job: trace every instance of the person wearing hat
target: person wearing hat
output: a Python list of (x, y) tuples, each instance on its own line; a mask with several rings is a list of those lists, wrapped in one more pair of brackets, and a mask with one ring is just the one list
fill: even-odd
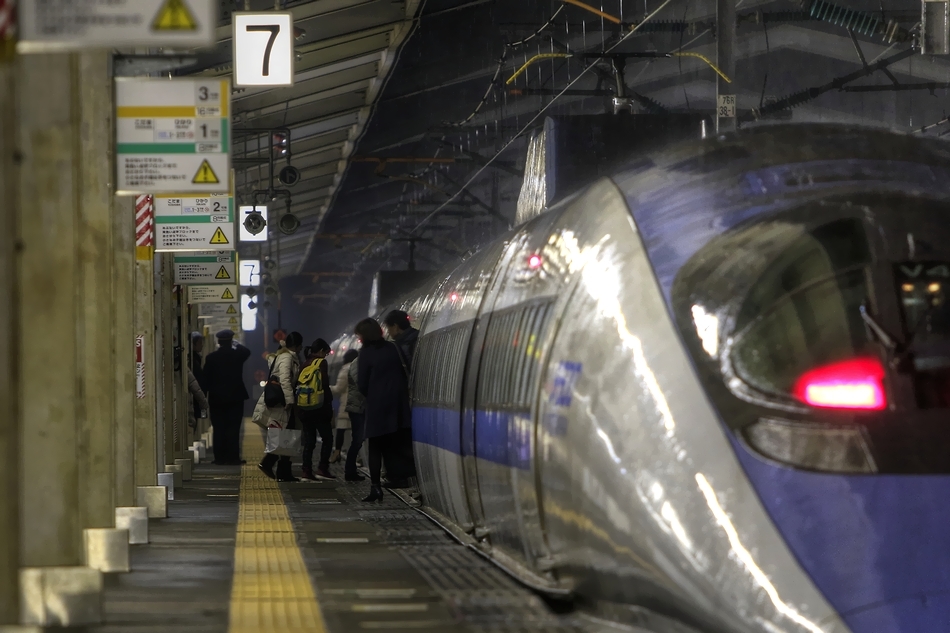
[(233, 332), (227, 329), (217, 332), (218, 349), (207, 356), (204, 367), (204, 378), (210, 409), (210, 417), (213, 430), (213, 444), (216, 464), (235, 465), (243, 463), (240, 456), (240, 433), (243, 417), (244, 401), (248, 399), (249, 395), (243, 380), (243, 366), (251, 353), (249, 349), (233, 341)]

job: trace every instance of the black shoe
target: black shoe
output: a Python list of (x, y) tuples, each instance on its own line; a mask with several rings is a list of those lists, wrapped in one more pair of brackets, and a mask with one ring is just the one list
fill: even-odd
[(277, 481), (282, 483), (291, 482), (297, 482), (301, 481), (297, 478), (293, 476), (288, 476), (290, 477), (282, 477), (277, 479)]
[(272, 479), (276, 478), (274, 474), (271, 469), (266, 468), (262, 463), (258, 463), (258, 469), (268, 477)]
[(365, 481), (366, 478), (364, 476), (357, 474), (351, 475), (345, 475), (345, 481), (354, 482)]
[(407, 479), (398, 479), (396, 480), (388, 480), (384, 482), (383, 487), (390, 489), (404, 489), (412, 487)]
[(362, 501), (367, 503), (379, 501), (383, 499), (383, 495), (381, 487), (377, 485), (372, 485), (370, 495), (362, 500)]

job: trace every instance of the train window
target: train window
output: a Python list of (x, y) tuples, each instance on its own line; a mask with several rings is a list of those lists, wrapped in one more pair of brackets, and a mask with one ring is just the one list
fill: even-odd
[(421, 337), (416, 355), (414, 374), (414, 397), (416, 402), (454, 407), (458, 402), (461, 391), (461, 382), (467, 355), (468, 333), (472, 327), (470, 322), (452, 326)]
[(489, 323), (480, 369), (478, 400), (480, 407), (493, 408), (501, 407), (523, 409), (529, 408), (532, 388), (537, 377), (541, 354), (541, 341), (551, 313), (551, 302), (524, 305), (494, 313)]
[(790, 394), (797, 379), (806, 371), (833, 362), (873, 352), (860, 312), (860, 306), (868, 297), (865, 268), (870, 258), (862, 224), (856, 220), (841, 220), (802, 234), (777, 254), (748, 291), (735, 322), (734, 339), (729, 359), (736, 375), (745, 383), (763, 392), (784, 395)]

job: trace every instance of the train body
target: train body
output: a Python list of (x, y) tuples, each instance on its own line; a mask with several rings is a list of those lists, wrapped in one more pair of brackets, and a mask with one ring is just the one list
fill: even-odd
[[(679, 146), (635, 159), (612, 178), (601, 180), (485, 248), (401, 303), (421, 332), (413, 369), (413, 438), (424, 511), (527, 583), (549, 593), (571, 593), (599, 613), (653, 631), (747, 633), (933, 633), (950, 630), (950, 306), (950, 151), (941, 143), (879, 131), (825, 126), (777, 126)], [(347, 335), (334, 343), (338, 350), (357, 343)]]

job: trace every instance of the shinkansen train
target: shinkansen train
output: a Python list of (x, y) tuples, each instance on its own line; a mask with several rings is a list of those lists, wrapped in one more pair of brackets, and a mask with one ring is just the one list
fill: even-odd
[[(451, 532), (539, 591), (572, 597), (595, 613), (654, 632), (793, 633), (933, 633), (950, 631), (950, 146), (935, 140), (842, 126), (775, 126), (677, 146), (634, 158), (611, 178), (602, 179), (488, 246), (401, 303), (422, 333), (413, 368), (413, 436), (424, 512)], [(357, 344), (353, 337), (342, 337), (336, 348)]]

